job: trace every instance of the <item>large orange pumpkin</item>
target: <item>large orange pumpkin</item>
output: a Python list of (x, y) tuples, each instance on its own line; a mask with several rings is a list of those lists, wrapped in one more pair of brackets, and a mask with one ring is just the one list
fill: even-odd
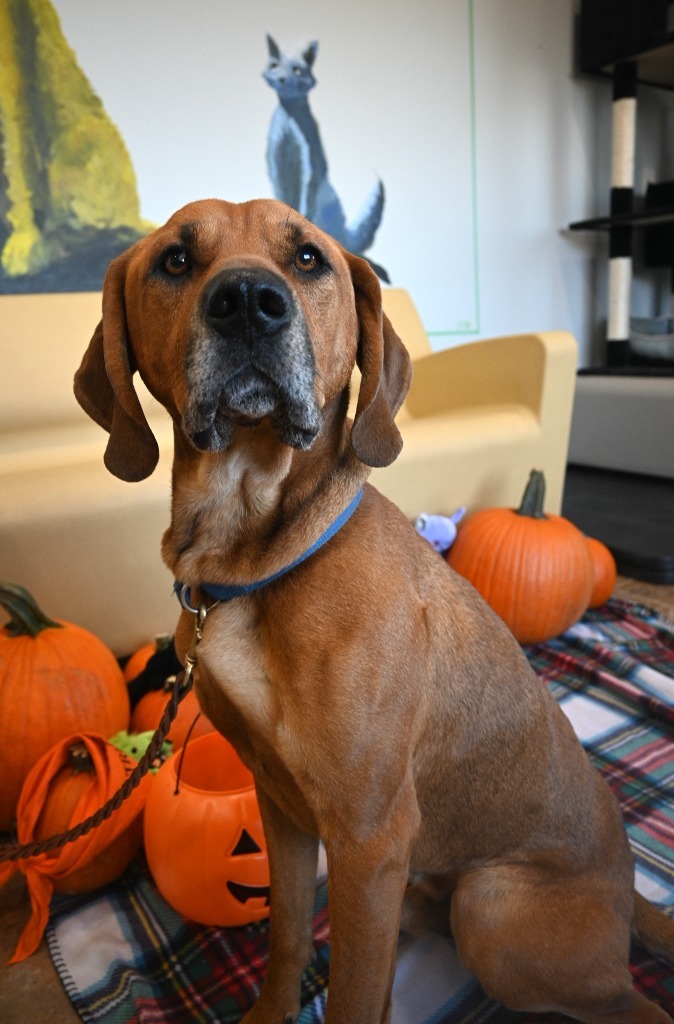
[(182, 759), (180, 752), (169, 758), (157, 773), (149, 790), (144, 816), (144, 838), (147, 860), (158, 889), (170, 905), (185, 917), (206, 925), (237, 926), (260, 920), (269, 914), (269, 872), (265, 840), (252, 776), (225, 738), (214, 732), (186, 744)]
[(586, 542), (591, 556), (593, 567), (593, 587), (589, 607), (594, 608), (603, 605), (611, 596), (615, 587), (617, 576), (617, 570), (615, 558), (607, 546), (595, 538), (587, 537)]
[(104, 643), (83, 627), (47, 618), (24, 588), (0, 581), (0, 602), (11, 618), (0, 631), (0, 777), (0, 831), (9, 829), (14, 817), (21, 787), (32, 765), (56, 742), (77, 731), (90, 731), (110, 736), (129, 725), (129, 700), (123, 676), (116, 659)]
[(477, 511), (460, 526), (457, 537), (447, 556), (450, 565), (471, 582), (522, 643), (542, 642), (562, 633), (581, 617), (588, 608), (594, 579), (591, 559), (585, 537), (571, 522), (561, 516), (543, 513), (545, 483), (542, 471), (532, 471), (519, 509), (491, 508)]

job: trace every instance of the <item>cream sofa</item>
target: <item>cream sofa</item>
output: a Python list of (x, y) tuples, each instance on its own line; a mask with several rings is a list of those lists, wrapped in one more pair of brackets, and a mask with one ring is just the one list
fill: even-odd
[[(26, 585), (50, 615), (77, 622), (96, 633), (121, 655), (158, 633), (172, 630), (178, 611), (169, 574), (160, 559), (160, 538), (168, 523), (172, 432), (169, 418), (146, 393), (143, 403), (161, 449), (160, 465), (152, 478), (137, 484), (122, 483), (105, 470), (102, 459), (106, 436), (80, 409), (72, 394), (72, 377), (100, 315), (99, 293), (0, 297), (0, 350), (3, 368), (0, 385), (0, 577)], [(553, 332), (491, 340), (433, 353), (409, 295), (400, 289), (385, 290), (384, 306), (415, 360), (415, 381), (398, 419), (406, 445), (393, 467), (373, 472), (371, 480), (412, 518), (424, 512), (449, 513), (459, 506), (515, 505), (532, 467), (544, 468), (548, 482), (548, 510), (560, 510), (576, 365), (575, 343), (567, 333)]]

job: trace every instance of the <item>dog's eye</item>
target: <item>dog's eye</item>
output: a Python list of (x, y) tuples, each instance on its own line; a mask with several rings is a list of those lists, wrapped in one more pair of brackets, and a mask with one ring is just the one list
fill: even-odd
[(294, 262), (296, 268), (303, 272), (308, 273), (318, 270), (323, 264), (323, 259), (319, 251), (314, 247), (310, 245), (303, 245), (296, 251)]
[(163, 267), (170, 276), (181, 276), (188, 272), (191, 268), (191, 261), (187, 252), (182, 248), (175, 248), (170, 250), (165, 254), (163, 262)]

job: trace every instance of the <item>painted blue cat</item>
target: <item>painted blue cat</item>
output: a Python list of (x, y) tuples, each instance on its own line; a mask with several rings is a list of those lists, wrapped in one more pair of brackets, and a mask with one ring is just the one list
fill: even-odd
[[(339, 197), (328, 179), (328, 166), (318, 127), (308, 104), (308, 93), (316, 83), (312, 68), (318, 49), (318, 42), (312, 42), (301, 55), (291, 58), (286, 57), (271, 37), (267, 35), (269, 58), (263, 77), (278, 95), (279, 104), (274, 113), (269, 127), (267, 157), (268, 169), (275, 197), (291, 206), (312, 222), (331, 235), (351, 252), (361, 255), (371, 246), (382, 217), (384, 202), (384, 187), (380, 180), (374, 186), (358, 219), (348, 225)], [(384, 270), (370, 261), (373, 268), (383, 280), (388, 281), (388, 276)]]

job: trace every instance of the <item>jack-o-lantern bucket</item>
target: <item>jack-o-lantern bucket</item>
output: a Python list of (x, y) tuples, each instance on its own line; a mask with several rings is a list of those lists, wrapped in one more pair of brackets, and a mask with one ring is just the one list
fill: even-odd
[(269, 872), (265, 840), (252, 776), (229, 743), (219, 733), (210, 733), (187, 743), (181, 760), (181, 751), (168, 759), (157, 774), (150, 789), (144, 816), (144, 841), (148, 863), (158, 889), (169, 904), (185, 917), (204, 925), (237, 926), (260, 920), (269, 915)]

